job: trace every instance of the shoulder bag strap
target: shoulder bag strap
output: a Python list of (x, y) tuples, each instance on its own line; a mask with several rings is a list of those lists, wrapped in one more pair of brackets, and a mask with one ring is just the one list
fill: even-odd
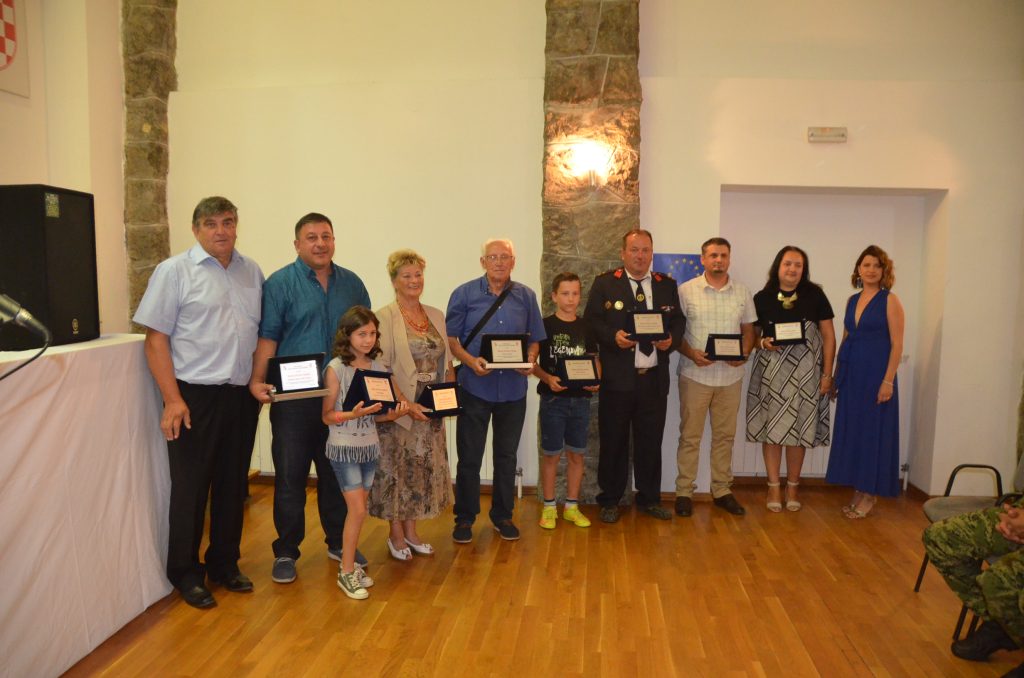
[(476, 336), (483, 328), (505, 300), (513, 287), (514, 283), (510, 282), (509, 286), (500, 294), (480, 320), (473, 328), (467, 336), (465, 342), (461, 345), (468, 350), (468, 346)]

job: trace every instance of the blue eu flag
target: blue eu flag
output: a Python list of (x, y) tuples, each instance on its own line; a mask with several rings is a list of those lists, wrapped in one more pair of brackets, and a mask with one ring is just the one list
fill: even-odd
[(652, 267), (654, 271), (668, 274), (680, 284), (698, 276), (704, 272), (704, 268), (700, 261), (700, 254), (654, 254)]

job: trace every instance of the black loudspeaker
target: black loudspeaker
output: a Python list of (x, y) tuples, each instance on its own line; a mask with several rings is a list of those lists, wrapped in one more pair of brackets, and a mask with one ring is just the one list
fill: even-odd
[[(85, 193), (42, 185), (0, 185), (0, 292), (17, 301), (52, 332), (54, 346), (90, 340), (99, 337), (99, 321), (94, 209), (93, 195)], [(9, 323), (0, 327), (0, 350), (23, 350), (42, 346), (43, 340), (22, 327)]]

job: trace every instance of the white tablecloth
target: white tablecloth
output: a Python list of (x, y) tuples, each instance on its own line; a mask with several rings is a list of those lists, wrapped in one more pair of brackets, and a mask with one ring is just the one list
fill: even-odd
[[(166, 448), (158, 426), (161, 409), (160, 395), (146, 367), (141, 335), (115, 335), (76, 345), (56, 347), (0, 384), (0, 662), (0, 673), (12, 676), (57, 676), (172, 589), (164, 576), (169, 488)], [(34, 351), (0, 352), (0, 374), (32, 355)]]

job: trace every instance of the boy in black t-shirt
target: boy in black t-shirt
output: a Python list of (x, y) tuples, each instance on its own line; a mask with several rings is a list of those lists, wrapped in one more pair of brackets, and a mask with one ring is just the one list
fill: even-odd
[(564, 359), (594, 355), (596, 376), (600, 379), (600, 364), (596, 357), (597, 345), (584, 321), (576, 316), (581, 296), (581, 281), (575, 273), (559, 273), (552, 282), (552, 298), (557, 308), (556, 313), (543, 319), (548, 339), (540, 343), (539, 363), (533, 368), (533, 374), (539, 378), (541, 447), (544, 456), (541, 468), (541, 489), (544, 505), (539, 523), (542, 528), (555, 529), (557, 519), (554, 484), (559, 458), (564, 447), (567, 459), (567, 492), (563, 518), (580, 527), (587, 527), (591, 522), (579, 511), (578, 500), (583, 473), (589, 423), (591, 394), (599, 389), (598, 385), (570, 388), (562, 385), (559, 366)]

